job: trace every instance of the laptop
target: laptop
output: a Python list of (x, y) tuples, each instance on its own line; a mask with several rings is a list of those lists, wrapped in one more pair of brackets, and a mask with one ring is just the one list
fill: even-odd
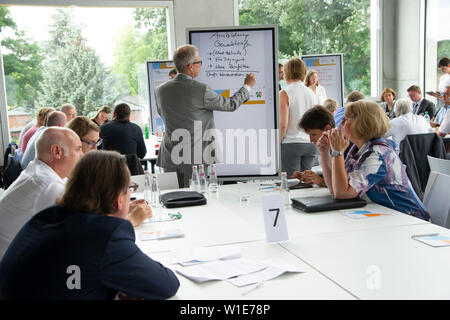
[(315, 197), (301, 197), (291, 198), (292, 206), (297, 209), (301, 210), (305, 212), (315, 212), (345, 209), (364, 207), (367, 203), (366, 201), (360, 198), (346, 199), (335, 199), (333, 195), (325, 195), (327, 196)]

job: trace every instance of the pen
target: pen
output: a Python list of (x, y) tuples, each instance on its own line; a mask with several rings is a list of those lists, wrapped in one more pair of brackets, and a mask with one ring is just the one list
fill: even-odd
[(430, 234), (416, 235), (412, 235), (411, 238), (420, 237), (426, 237), (437, 236), (440, 234), (438, 233), (433, 233), (435, 234)]

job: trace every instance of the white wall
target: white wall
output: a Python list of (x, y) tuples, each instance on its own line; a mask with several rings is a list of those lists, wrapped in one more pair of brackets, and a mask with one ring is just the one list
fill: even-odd
[(186, 44), (186, 28), (195, 27), (209, 27), (234, 26), (235, 18), (235, 0), (174, 0), (174, 14), (175, 36), (176, 47)]

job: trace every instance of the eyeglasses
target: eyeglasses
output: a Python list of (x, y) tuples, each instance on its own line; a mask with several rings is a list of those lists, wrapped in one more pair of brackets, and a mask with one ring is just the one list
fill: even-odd
[(83, 142), (85, 143), (89, 146), (88, 147), (92, 149), (92, 148), (100, 146), (102, 142), (102, 141), (101, 137), (99, 140), (95, 141), (90, 141), (82, 139), (80, 139), (82, 143)]
[(133, 182), (133, 184), (132, 184), (127, 188), (129, 188), (131, 192), (136, 192), (136, 190), (137, 190), (139, 186), (138, 184)]
[(202, 63), (202, 60), (194, 62), (191, 64), (199, 64), (201, 67)]

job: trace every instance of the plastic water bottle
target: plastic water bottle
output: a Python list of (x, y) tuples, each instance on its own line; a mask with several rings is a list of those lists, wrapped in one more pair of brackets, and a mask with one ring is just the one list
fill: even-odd
[(151, 190), (152, 186), (151, 181), (151, 176), (149, 172), (147, 171), (145, 171), (144, 180), (144, 198), (149, 204), (151, 201)]
[(158, 176), (155, 173), (152, 177), (151, 197), (151, 199), (150, 203), (152, 207), (157, 208), (159, 207), (160, 203), (160, 192)]
[(283, 202), (285, 207), (290, 206), (290, 199), (288, 181), (286, 172), (282, 172), (281, 177), (281, 181), (280, 192), (283, 198)]
[(201, 163), (199, 166), (199, 191), (204, 194), (207, 193), (207, 181), (205, 172), (203, 163), (202, 165)]
[(219, 188), (216, 170), (215, 164), (211, 164), (209, 167), (210, 174), (209, 175), (209, 193), (217, 193)]
[(430, 123), (430, 117), (428, 113), (428, 111), (426, 111), (424, 115), (425, 120), (429, 123)]
[(191, 186), (192, 191), (199, 191), (199, 185), (200, 183), (199, 178), (199, 174), (198, 169), (196, 165), (193, 165), (192, 168), (192, 176), (191, 183), (190, 188)]

